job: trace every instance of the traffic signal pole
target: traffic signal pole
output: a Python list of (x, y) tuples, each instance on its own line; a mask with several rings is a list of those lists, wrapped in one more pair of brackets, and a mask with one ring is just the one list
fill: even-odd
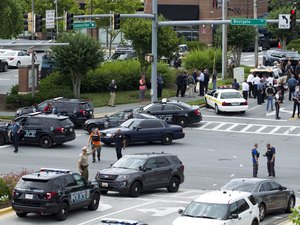
[[(36, 96), (35, 95), (35, 64), (34, 51), (32, 48), (31, 57), (31, 84), (32, 82), (31, 89), (32, 97)], [(35, 3), (34, 5), (34, 0), (32, 0), (32, 25), (31, 40), (34, 40), (35, 34), (35, 22), (34, 7)]]
[(157, 0), (152, 0), (152, 13), (154, 17), (152, 20), (152, 52), (153, 58), (151, 72), (151, 91), (150, 89), (151, 101), (153, 102), (157, 101), (157, 35), (158, 29), (157, 10)]

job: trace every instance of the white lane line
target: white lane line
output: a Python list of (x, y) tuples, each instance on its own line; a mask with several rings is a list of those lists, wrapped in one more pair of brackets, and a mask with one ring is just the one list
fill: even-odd
[(2, 145), (4, 146), (0, 146), (0, 148), (5, 148), (11, 146), (9, 145)]
[(263, 130), (269, 126), (266, 125), (261, 126), (259, 129), (258, 128), (255, 132), (255, 133), (259, 133)]
[(240, 124), (232, 124), (231, 126), (224, 130), (229, 131), (238, 126)]
[(247, 112), (257, 108), (261, 107), (261, 105), (258, 105), (254, 107), (247, 110)]
[(234, 177), (235, 175), (236, 174), (231, 174), (230, 177)]
[(252, 124), (248, 124), (246, 127), (239, 131), (239, 132), (243, 133), (247, 131), (249, 128), (253, 126)]
[(216, 130), (222, 127), (222, 126), (226, 124), (227, 123), (220, 123), (220, 124), (213, 128), (212, 130)]
[(297, 128), (295, 127), (290, 127), (288, 130), (283, 133), (283, 134), (288, 135), (294, 130)]
[(214, 122), (206, 122), (205, 125), (201, 126), (201, 128), (205, 128)]
[(277, 126), (269, 132), (269, 134), (273, 134), (281, 128), (281, 126)]
[(115, 214), (116, 214), (126, 211), (137, 208), (147, 205), (148, 205), (158, 202), (156, 201), (152, 201), (150, 202), (149, 202), (142, 204), (131, 207), (130, 207), (117, 211), (104, 215), (103, 216), (92, 219), (79, 224), (78, 225), (88, 224), (89, 223), (103, 218), (111, 216)]
[(246, 117), (230, 116), (232, 117), (228, 116), (219, 116), (207, 115), (203, 115), (204, 119), (206, 117), (211, 118), (209, 117), (214, 118), (224, 118), (229, 119), (231, 118), (236, 119), (240, 119), (255, 121), (255, 120), (260, 121), (273, 121), (280, 122), (287, 121), (289, 120), (284, 120), (280, 119), (282, 120), (271, 119), (259, 118)]
[(232, 157), (235, 159), (237, 159), (237, 156), (233, 155)]

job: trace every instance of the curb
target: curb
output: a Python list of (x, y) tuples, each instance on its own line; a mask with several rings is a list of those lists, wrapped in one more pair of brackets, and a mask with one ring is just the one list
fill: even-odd
[(0, 212), (0, 216), (5, 215), (3, 214), (7, 214), (13, 211), (12, 207), (6, 207), (8, 208), (1, 209)]

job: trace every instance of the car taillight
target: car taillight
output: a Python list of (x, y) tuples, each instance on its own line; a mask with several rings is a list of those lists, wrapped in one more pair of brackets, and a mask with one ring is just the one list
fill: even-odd
[(194, 114), (198, 116), (202, 114), (201, 113), (199, 109), (195, 109), (197, 110), (194, 110)]
[(56, 131), (63, 133), (64, 133), (64, 131), (65, 129), (60, 127), (55, 129), (57, 130)]
[(47, 192), (46, 195), (46, 199), (49, 200), (53, 198), (57, 193), (55, 192)]
[(12, 192), (12, 196), (15, 197), (16, 195), (16, 191), (14, 189)]
[(184, 170), (184, 165), (182, 163), (180, 167), (183, 172)]
[(88, 115), (87, 114), (87, 111), (85, 110), (80, 110), (80, 114), (84, 116)]
[(230, 104), (231, 103), (222, 102), (222, 106), (229, 106)]

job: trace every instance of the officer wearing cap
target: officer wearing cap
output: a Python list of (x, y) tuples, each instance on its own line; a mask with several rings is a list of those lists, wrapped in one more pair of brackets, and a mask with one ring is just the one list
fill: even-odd
[(93, 151), (88, 152), (88, 150), (87, 146), (85, 146), (82, 148), (82, 152), (79, 156), (78, 164), (79, 170), (80, 173), (82, 177), (84, 177), (87, 181), (89, 176), (88, 165), (89, 167), (88, 160), (88, 156), (94, 153), (93, 152)]

